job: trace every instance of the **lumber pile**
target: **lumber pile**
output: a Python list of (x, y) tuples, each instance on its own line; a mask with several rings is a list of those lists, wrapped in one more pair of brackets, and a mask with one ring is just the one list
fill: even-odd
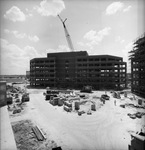
[(39, 126), (34, 126), (36, 127), (32, 127), (32, 130), (36, 136), (37, 140), (39, 141), (43, 141), (45, 138), (46, 140), (46, 138), (42, 132), (38, 127)]

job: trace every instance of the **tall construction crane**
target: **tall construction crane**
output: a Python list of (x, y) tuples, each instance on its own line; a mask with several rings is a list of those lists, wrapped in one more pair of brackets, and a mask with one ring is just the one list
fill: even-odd
[(65, 24), (65, 22), (67, 19), (67, 18), (63, 21), (59, 15), (58, 16), (58, 17), (62, 23), (64, 28), (65, 34), (67, 41), (69, 47), (71, 51), (74, 51), (74, 49), (70, 36)]

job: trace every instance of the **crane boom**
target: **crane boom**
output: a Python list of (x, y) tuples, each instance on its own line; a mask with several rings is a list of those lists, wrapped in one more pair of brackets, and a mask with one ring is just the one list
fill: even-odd
[(63, 25), (65, 34), (69, 48), (73, 51), (74, 49), (70, 36), (70, 35), (66, 27), (65, 22), (67, 19), (67, 18), (63, 21), (59, 15), (58, 16), (58, 17), (62, 23)]

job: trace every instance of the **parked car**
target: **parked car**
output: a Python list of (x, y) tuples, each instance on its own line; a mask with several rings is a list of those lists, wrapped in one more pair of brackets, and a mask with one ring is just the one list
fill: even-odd
[(107, 100), (111, 99), (109, 98), (111, 97), (106, 94), (104, 94), (100, 96), (102, 97), (100, 98)]

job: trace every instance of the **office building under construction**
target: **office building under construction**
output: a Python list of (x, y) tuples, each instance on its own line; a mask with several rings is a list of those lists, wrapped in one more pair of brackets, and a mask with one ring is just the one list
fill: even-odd
[(131, 61), (131, 79), (132, 77), (131, 84), (131, 88), (132, 92), (136, 94), (145, 98), (145, 34), (142, 35), (142, 36), (137, 39), (134, 43), (134, 45), (133, 50), (132, 50), (128, 53), (130, 53), (130, 58), (129, 58)]
[(125, 88), (126, 86), (126, 62), (123, 62), (123, 58), (109, 55), (90, 55), (85, 51), (76, 51), (74, 52), (64, 52), (52, 53), (48, 53), (46, 58), (35, 58), (30, 61), (30, 85), (33, 86), (37, 86), (65, 88), (79, 88), (79, 89), (86, 85), (89, 85), (93, 87), (93, 89), (99, 90), (100, 89), (118, 89)]

